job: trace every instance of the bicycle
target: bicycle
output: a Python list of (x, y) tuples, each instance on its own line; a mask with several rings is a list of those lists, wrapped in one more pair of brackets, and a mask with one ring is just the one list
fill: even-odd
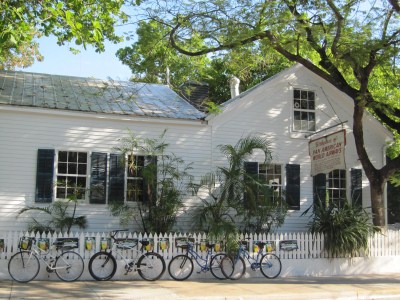
[(75, 281), (81, 276), (84, 270), (84, 262), (81, 256), (76, 252), (70, 250), (78, 247), (78, 238), (59, 238), (54, 241), (53, 245), (57, 251), (56, 257), (50, 254), (50, 249), (42, 249), (36, 245), (36, 239), (33, 237), (21, 237), (18, 246), (20, 250), (10, 258), (8, 265), (8, 271), (11, 277), (16, 281), (25, 283), (35, 279), (39, 272), (40, 268), (40, 261), (43, 261), (46, 265), (46, 270), (49, 274), (55, 272), (60, 279), (64, 281)]
[(181, 281), (185, 280), (189, 278), (193, 272), (194, 266), (193, 259), (200, 268), (199, 272), (204, 272), (211, 271), (211, 274), (216, 278), (221, 280), (226, 279), (225, 275), (221, 272), (221, 260), (225, 257), (226, 253), (219, 253), (212, 255), (212, 250), (215, 246), (215, 244), (209, 243), (207, 241), (206, 246), (207, 253), (205, 258), (202, 258), (198, 253), (193, 250), (194, 246), (194, 240), (190, 241), (190, 239), (176, 239), (175, 242), (178, 248), (186, 249), (186, 254), (181, 254), (174, 257), (170, 262), (168, 266), (168, 271), (170, 276), (175, 280)]
[[(113, 245), (109, 252), (107, 251), (100, 251), (92, 256), (89, 262), (89, 272), (94, 279), (100, 281), (110, 280), (115, 274), (117, 269), (117, 261), (113, 253), (124, 261), (125, 265), (125, 275), (133, 271), (137, 271), (140, 276), (145, 280), (154, 281), (160, 278), (165, 271), (166, 267), (164, 258), (160, 254), (153, 252), (144, 252), (143, 248), (149, 245), (149, 240), (128, 239), (126, 238), (121, 239), (114, 237), (120, 232), (129, 231), (126, 229), (121, 230), (116, 230), (109, 233), (113, 241)], [(127, 259), (115, 249), (126, 250), (131, 250), (134, 255), (134, 259)], [(141, 244), (140, 250), (137, 250), (139, 241)]]
[(257, 256), (255, 259), (251, 256), (246, 247), (247, 243), (246, 241), (240, 241), (238, 250), (235, 256), (227, 256), (222, 260), (221, 265), (221, 269), (224, 275), (228, 278), (234, 280), (240, 279), (244, 274), (246, 270), (246, 264), (244, 259), (246, 259), (250, 265), (253, 271), (260, 269), (262, 274), (267, 278), (272, 279), (278, 277), (281, 272), (282, 265), (279, 257), (274, 254), (269, 252), (264, 255), (264, 248), (267, 243), (261, 242), (257, 242), (256, 244), (258, 247)]

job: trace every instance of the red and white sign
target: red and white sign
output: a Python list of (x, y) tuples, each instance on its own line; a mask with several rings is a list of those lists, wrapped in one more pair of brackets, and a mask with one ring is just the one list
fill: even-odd
[(345, 169), (345, 153), (346, 137), (346, 133), (345, 129), (311, 141), (309, 143), (309, 152), (311, 159), (311, 176), (321, 173), (328, 173), (336, 169)]

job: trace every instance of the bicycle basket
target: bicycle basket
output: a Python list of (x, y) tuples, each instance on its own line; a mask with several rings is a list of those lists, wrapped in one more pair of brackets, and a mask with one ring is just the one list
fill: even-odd
[(115, 241), (118, 249), (129, 250), (137, 246), (138, 242), (138, 239), (116, 239)]
[(28, 237), (21, 237), (19, 243), (18, 248), (21, 250), (31, 250), (31, 249), (33, 242), (34, 238)]
[(183, 238), (176, 238), (175, 241), (175, 246), (178, 248), (187, 249), (189, 245), (189, 243), (194, 243), (195, 239), (193, 238), (181, 237)]
[(77, 238), (58, 238), (54, 241), (53, 245), (55, 245), (57, 250), (60, 249), (66, 250), (78, 248), (79, 246), (79, 239)]

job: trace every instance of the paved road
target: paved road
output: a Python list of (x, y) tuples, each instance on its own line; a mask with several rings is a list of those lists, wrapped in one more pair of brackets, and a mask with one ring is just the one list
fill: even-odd
[(154, 282), (148, 282), (143, 280), (98, 282), (92, 281), (83, 281), (68, 283), (57, 281), (35, 281), (23, 284), (7, 280), (0, 282), (0, 299), (130, 299), (161, 299), (165, 300), (174, 299), (244, 300), (265, 299), (271, 300), (276, 299), (306, 300), (315, 299), (400, 299), (400, 274), (384, 276), (380, 275), (333, 277), (305, 277), (281, 278), (269, 280), (263, 278), (243, 279), (238, 281), (192, 280), (181, 282), (169, 280), (162, 280)]

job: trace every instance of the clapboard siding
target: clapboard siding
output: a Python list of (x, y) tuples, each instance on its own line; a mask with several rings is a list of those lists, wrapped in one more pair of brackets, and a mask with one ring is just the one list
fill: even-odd
[[(309, 208), (313, 201), (311, 169), (308, 148), (309, 139), (291, 130), (293, 88), (313, 90), (316, 94), (316, 112), (317, 130), (323, 129), (342, 121), (347, 133), (346, 160), (348, 175), (351, 168), (361, 168), (356, 152), (352, 130), (353, 101), (328, 83), (301, 66), (296, 65), (228, 102), (223, 108), (223, 112), (214, 116), (208, 116), (205, 121), (169, 120), (160, 118), (120, 116), (97, 113), (66, 112), (60, 110), (42, 109), (0, 105), (0, 231), (23, 230), (29, 217), (23, 215), (16, 219), (17, 211), (26, 205), (34, 205), (37, 149), (47, 149), (112, 153), (119, 144), (120, 139), (128, 136), (127, 129), (131, 130), (138, 138), (157, 138), (167, 128), (165, 138), (169, 146), (169, 151), (184, 159), (186, 163), (192, 163), (192, 174), (197, 182), (201, 176), (226, 164), (226, 158), (219, 152), (218, 145), (236, 144), (239, 139), (250, 134), (257, 134), (267, 138), (270, 142), (274, 163), (283, 164), (283, 186), (285, 186), (285, 164), (300, 164), (300, 210), (290, 211), (284, 225), (279, 231), (298, 231), (307, 230), (308, 216), (301, 216), (304, 211)], [(377, 168), (382, 167), (384, 146), (392, 137), (374, 118), (367, 114), (364, 119), (365, 142), (369, 156)], [(107, 205), (83, 203), (79, 205), (79, 214), (87, 215), (89, 220), (89, 231), (105, 231), (119, 227), (118, 219), (111, 217)], [(185, 197), (185, 203), (179, 213), (176, 230), (187, 231), (192, 229), (193, 222), (192, 215), (194, 210), (201, 205), (200, 199), (188, 193)], [(368, 181), (363, 172), (362, 183), (363, 207), (370, 207), (370, 197)], [(261, 156), (256, 155), (251, 159), (261, 162)], [(341, 126), (321, 134), (335, 132)], [(141, 230), (133, 225), (129, 228), (133, 231)]]
[[(353, 167), (361, 168), (356, 151), (352, 131), (352, 103), (350, 99), (323, 80), (301, 67), (295, 67), (280, 76), (259, 86), (250, 92), (243, 94), (226, 106), (224, 112), (210, 119), (210, 124), (213, 128), (213, 145), (222, 144), (235, 144), (242, 137), (252, 134), (257, 134), (269, 139), (274, 162), (284, 165), (289, 163), (300, 164), (300, 211), (290, 211), (283, 227), (278, 231), (286, 231), (307, 230), (308, 216), (301, 216), (303, 212), (311, 206), (313, 201), (312, 184), (312, 178), (310, 174), (310, 160), (308, 150), (309, 139), (301, 135), (291, 132), (293, 87), (312, 90), (316, 92), (316, 108), (317, 130), (329, 127), (341, 121), (346, 122), (343, 126), (347, 132), (346, 160), (348, 172)], [(378, 168), (382, 166), (383, 156), (382, 147), (389, 136), (375, 120), (364, 121), (365, 132), (372, 134), (367, 134), (366, 143), (369, 155)], [(370, 198), (367, 186), (368, 182), (363, 173), (363, 196), (364, 206), (369, 206), (368, 202)], [(213, 164), (218, 165), (224, 164), (224, 159), (221, 155), (218, 148), (213, 147)], [(334, 132), (342, 128), (339, 126), (326, 133)], [(261, 157), (255, 157), (252, 159), (261, 161)], [(285, 183), (285, 174), (283, 174), (283, 183)], [(348, 179), (348, 190), (350, 190), (350, 183)]]
[[(37, 149), (49, 149), (94, 152), (116, 152), (115, 147), (119, 145), (119, 139), (126, 137), (128, 128), (139, 137), (146, 138), (157, 138), (167, 128), (165, 139), (170, 145), (168, 150), (183, 158), (188, 163), (193, 163), (193, 169), (191, 173), (198, 179), (204, 174), (210, 171), (210, 144), (211, 140), (209, 128), (199, 122), (194, 122), (183, 125), (170, 122), (159, 122), (154, 124), (147, 122), (123, 121), (104, 118), (87, 118), (85, 114), (75, 113), (56, 116), (36, 110), (8, 111), (2, 106), (0, 122), (0, 154), (0, 163), (1, 167), (0, 174), (0, 230), (7, 230), (24, 229), (29, 217), (25, 215), (19, 215), (17, 225), (11, 221), (16, 219), (17, 211), (26, 205), (34, 205)], [(95, 231), (106, 230), (119, 227), (119, 220), (110, 216), (107, 205), (82, 203), (79, 207), (78, 214), (88, 216), (89, 224), (88, 230)], [(176, 226), (181, 227), (180, 223), (189, 224), (189, 218), (183, 213), (184, 218)]]

